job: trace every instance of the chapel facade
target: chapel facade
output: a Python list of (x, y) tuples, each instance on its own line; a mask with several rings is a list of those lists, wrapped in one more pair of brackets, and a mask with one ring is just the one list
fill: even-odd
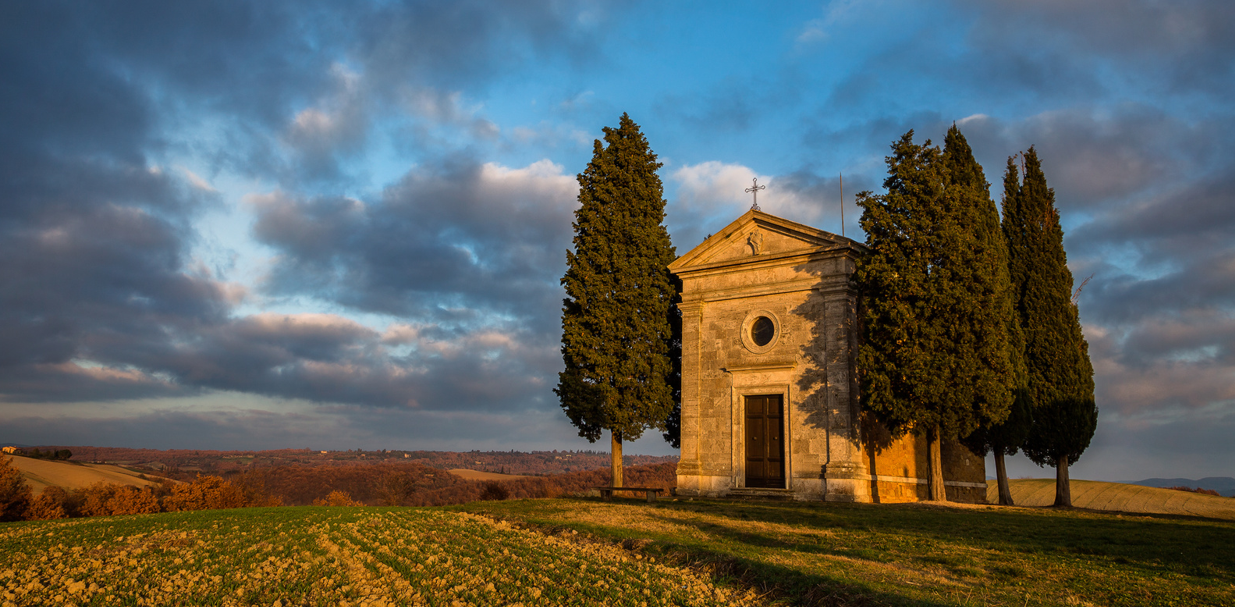
[[(895, 440), (860, 412), (855, 362), (859, 336), (856, 329), (857, 295), (852, 281), (856, 260), (867, 248), (855, 241), (753, 209), (670, 264), (669, 269), (682, 281), (682, 339), (681, 456), (677, 472), (677, 494), (692, 496), (781, 495), (801, 500), (900, 502), (927, 499), (926, 440), (910, 435)], [(942, 444), (947, 499), (962, 502), (986, 502), (985, 461), (957, 443)]]

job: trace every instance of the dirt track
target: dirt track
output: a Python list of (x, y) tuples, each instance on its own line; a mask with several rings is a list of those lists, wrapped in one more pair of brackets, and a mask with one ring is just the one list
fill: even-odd
[(455, 475), (468, 480), (512, 480), (524, 478), (529, 478), (525, 475), (514, 475), (479, 471), (467, 469), (451, 469), (447, 471)]

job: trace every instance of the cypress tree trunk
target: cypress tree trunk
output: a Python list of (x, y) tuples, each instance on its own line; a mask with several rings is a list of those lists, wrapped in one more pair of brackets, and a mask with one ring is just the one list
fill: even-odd
[(623, 476), (622, 441), (620, 433), (616, 431), (611, 431), (611, 456), (612, 478), (612, 487), (623, 487)]
[(1068, 465), (1068, 458), (1064, 457), (1059, 460), (1056, 467), (1056, 498), (1053, 506), (1073, 507), (1070, 492), (1070, 487)]
[(936, 501), (947, 502), (947, 499), (942, 469), (940, 428), (936, 426), (929, 430), (927, 435), (929, 468), (930, 475), (928, 479), (929, 497), (930, 501)]
[(1004, 457), (1005, 457), (1001, 449), (994, 450), (994, 457), (996, 466), (999, 501), (1000, 505), (1012, 506), (1014, 503), (1010, 492), (1010, 488), (1007, 477)]

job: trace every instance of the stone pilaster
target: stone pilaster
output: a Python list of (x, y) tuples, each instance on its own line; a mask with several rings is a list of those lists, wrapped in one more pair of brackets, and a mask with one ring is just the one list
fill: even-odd
[[(828, 391), (828, 438), (827, 459), (823, 473), (827, 501), (871, 501), (868, 472), (863, 462), (859, 424), (860, 420), (856, 375), (856, 294), (849, 280), (850, 269), (846, 267), (847, 271), (820, 286), (819, 291), (825, 302), (824, 317)], [(848, 258), (837, 261), (847, 266), (852, 263)]]
[(684, 301), (677, 305), (682, 314), (682, 366), (680, 458), (677, 470), (679, 492), (685, 494), (697, 494), (703, 488), (699, 486), (699, 477), (702, 473), (700, 454), (700, 339), (701, 319), (704, 305), (702, 301)]

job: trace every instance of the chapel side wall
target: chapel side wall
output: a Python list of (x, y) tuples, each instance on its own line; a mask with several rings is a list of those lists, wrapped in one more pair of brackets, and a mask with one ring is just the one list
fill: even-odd
[[(863, 457), (870, 475), (870, 490), (873, 501), (881, 503), (896, 503), (929, 500), (929, 488), (926, 483), (929, 476), (928, 447), (925, 437), (908, 434), (879, 448), (874, 443), (886, 444), (886, 433), (880, 441), (872, 440), (865, 444)], [(977, 455), (957, 441), (945, 441), (940, 445), (947, 500), (964, 503), (986, 503), (985, 459)]]

